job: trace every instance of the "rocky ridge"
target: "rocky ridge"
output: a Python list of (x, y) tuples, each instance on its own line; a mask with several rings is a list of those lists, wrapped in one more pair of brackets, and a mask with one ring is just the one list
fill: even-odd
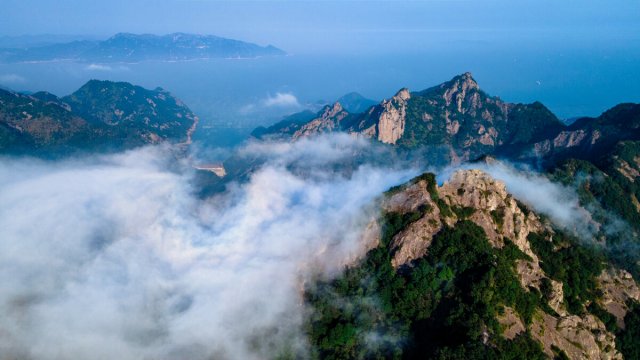
[(303, 137), (315, 136), (320, 134), (334, 131), (340, 128), (342, 120), (346, 118), (349, 114), (342, 106), (340, 103), (337, 102), (330, 106), (325, 106), (321, 111), (320, 116), (303, 125), (292, 134), (292, 140), (296, 140)]
[[(549, 278), (540, 265), (540, 260), (527, 238), (530, 233), (553, 233), (552, 226), (520, 203), (507, 192), (504, 184), (479, 170), (461, 170), (454, 173), (449, 180), (440, 186), (435, 185), (429, 178), (420, 177), (402, 187), (391, 190), (382, 203), (382, 213), (421, 214), (416, 220), (411, 222), (393, 237), (390, 246), (393, 267), (399, 271), (405, 267), (412, 267), (413, 262), (428, 253), (432, 238), (446, 226), (453, 227), (461, 219), (470, 220), (484, 230), (491, 245), (496, 248), (502, 248), (507, 240), (513, 242), (529, 259), (517, 261), (516, 269), (522, 288), (527, 291), (540, 290), (543, 278), (551, 284), (551, 293), (547, 299), (551, 313), (539, 308), (528, 327), (514, 310), (507, 307), (498, 320), (504, 327), (503, 337), (510, 339), (523, 332), (529, 332), (533, 338), (540, 342), (546, 354), (552, 357), (557, 355), (558, 348), (572, 359), (622, 359), (621, 354), (616, 350), (615, 335), (608, 330), (600, 319), (589, 313), (581, 316), (569, 313), (564, 305), (563, 283)], [(627, 303), (630, 299), (637, 300), (640, 295), (637, 284), (628, 272), (607, 267), (597, 280), (603, 294), (600, 302), (620, 323), (626, 313)]]
[(360, 135), (369, 138), (374, 138), (383, 143), (390, 144), (396, 144), (399, 139), (403, 136), (405, 127), (407, 105), (411, 95), (408, 89), (403, 88), (389, 100), (385, 100), (378, 105), (371, 107), (360, 120), (356, 124), (347, 129), (347, 132), (356, 135)]
[[(440, 85), (418, 92), (411, 92), (405, 88), (401, 89), (392, 97), (383, 101), (360, 114), (341, 114), (339, 119), (331, 119), (333, 126), (324, 128), (328, 131), (340, 131), (376, 140), (382, 143), (407, 148), (438, 145), (449, 147), (458, 159), (464, 160), (493, 152), (502, 147), (536, 141), (564, 126), (553, 114), (540, 103), (526, 104), (510, 104), (484, 93), (470, 73), (464, 73)], [(277, 126), (264, 130), (259, 133), (271, 137), (295, 140), (301, 136), (293, 138), (290, 131)], [(313, 127), (317, 126), (318, 119), (325, 117), (324, 109), (308, 122), (314, 122)], [(318, 132), (308, 132), (303, 136), (313, 136)], [(282, 124), (291, 122), (286, 118)]]

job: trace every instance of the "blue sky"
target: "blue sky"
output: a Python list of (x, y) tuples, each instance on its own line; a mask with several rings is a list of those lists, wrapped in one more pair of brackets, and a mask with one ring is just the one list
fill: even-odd
[(495, 41), (571, 43), (575, 45), (595, 46), (599, 43), (623, 43), (640, 39), (640, 0), (603, 1), (511, 0), (443, 1), (224, 1), (202, 0), (95, 0), (4, 0), (0, 17), (0, 35), (48, 34), (79, 34), (106, 37), (117, 32), (154, 33), (187, 32), (206, 33), (246, 40), (264, 44), (271, 43), (292, 52), (360, 51), (374, 51), (378, 49), (398, 50), (432, 46), (436, 43), (462, 41)]

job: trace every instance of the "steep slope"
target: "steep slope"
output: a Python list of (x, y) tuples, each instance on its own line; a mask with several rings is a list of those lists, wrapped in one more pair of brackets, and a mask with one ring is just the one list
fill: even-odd
[(188, 143), (198, 119), (184, 104), (164, 90), (147, 90), (127, 83), (92, 80), (70, 96), (59, 98), (52, 94), (44, 92), (39, 92), (29, 96), (7, 91), (0, 90), (0, 151), (7, 153), (17, 153), (41, 156), (57, 156), (82, 150), (120, 150), (138, 146), (166, 141), (177, 143)]
[(531, 142), (542, 137), (549, 132), (553, 132), (562, 127), (562, 123), (547, 109), (541, 103), (525, 104), (514, 104), (506, 103), (496, 97), (492, 97), (483, 92), (469, 73), (464, 73), (441, 85), (416, 93), (410, 101), (407, 122), (407, 131), (400, 144), (411, 147), (427, 144), (444, 144), (452, 146), (462, 157), (467, 159), (494, 151), (497, 147)]
[[(465, 73), (437, 86), (416, 93), (403, 88), (392, 97), (371, 107), (362, 113), (342, 114), (339, 122), (334, 119), (334, 124), (323, 131), (340, 131), (394, 145), (402, 149), (411, 149), (436, 146), (448, 148), (453, 161), (465, 161), (489, 154), (515, 160), (539, 163), (546, 167), (553, 166), (562, 160), (573, 158), (596, 161), (601, 154), (612, 151), (620, 141), (640, 139), (640, 104), (619, 104), (596, 118), (581, 118), (567, 126), (541, 103), (523, 104), (507, 103), (482, 91), (470, 73)], [(257, 130), (263, 138), (291, 139), (297, 129), (305, 126), (303, 118), (297, 117), (295, 122), (289, 120), (270, 128)], [(324, 110), (312, 119), (306, 119), (308, 123), (322, 117)], [(293, 123), (295, 127), (283, 127), (282, 123)], [(311, 136), (318, 132), (309, 132), (304, 136)]]
[[(565, 127), (542, 103), (524, 104), (514, 104), (506, 103), (496, 97), (491, 97), (482, 91), (469, 72), (455, 77), (449, 81), (423, 91), (411, 92), (407, 89), (402, 89), (391, 98), (371, 107), (362, 114), (352, 114), (346, 120), (341, 122), (341, 127), (334, 127), (332, 131), (342, 131), (409, 149), (425, 146), (443, 145), (450, 148), (455, 156), (461, 159), (471, 159), (507, 146), (520, 146), (542, 140), (561, 131)], [(267, 132), (279, 138), (287, 136), (275, 128)]]
[[(597, 118), (582, 118), (576, 121), (558, 133), (533, 144), (531, 148), (533, 154), (538, 158), (542, 158), (551, 163), (570, 158), (575, 158), (593, 161), (603, 154), (612, 151), (618, 142), (626, 140), (640, 140), (640, 104), (628, 104), (620, 104), (605, 112)], [(520, 156), (525, 157), (530, 154), (525, 152)]]
[(315, 136), (324, 133), (341, 131), (344, 126), (343, 123), (348, 121), (352, 116), (349, 112), (345, 110), (339, 102), (333, 104), (324, 106), (320, 111), (315, 114), (308, 110), (285, 117), (283, 120), (267, 128), (261, 127), (255, 129), (250, 135), (259, 139), (292, 141), (304, 137)]
[(300, 126), (291, 136), (292, 140), (296, 140), (300, 138), (318, 135), (331, 132), (338, 130), (342, 127), (342, 121), (349, 116), (348, 111), (344, 110), (340, 103), (337, 102), (332, 105), (325, 106), (318, 114), (318, 116), (305, 124)]
[[(382, 218), (372, 227), (381, 229), (377, 242), (362, 261), (347, 268), (344, 275), (332, 281), (318, 281), (306, 287), (306, 301), (313, 309), (307, 329), (315, 356), (321, 358), (375, 358), (528, 359), (562, 358), (581, 359), (620, 359), (629, 353), (627, 342), (637, 332), (635, 307), (640, 295), (637, 285), (629, 273), (615, 269), (605, 262), (599, 250), (585, 245), (558, 229), (507, 193), (504, 184), (477, 170), (455, 172), (450, 180), (438, 187), (432, 174), (425, 174), (387, 192), (381, 203)], [(629, 326), (623, 330), (615, 325), (626, 321)]]
[(569, 159), (561, 161), (550, 169), (552, 178), (566, 185), (576, 188), (582, 205), (590, 210), (595, 219), (606, 233), (607, 248), (612, 261), (628, 270), (636, 276), (640, 276), (640, 184), (640, 143), (636, 141), (625, 141), (619, 143), (609, 152), (600, 153), (593, 162), (576, 159)]
[(389, 100), (385, 100), (378, 105), (372, 107), (356, 120), (358, 121), (346, 129), (348, 132), (362, 136), (376, 139), (382, 143), (395, 144), (403, 135), (405, 130), (406, 122), (407, 103), (411, 96), (408, 89), (402, 89)]
[(303, 125), (315, 118), (316, 118), (316, 114), (308, 109), (307, 110), (284, 117), (281, 121), (271, 126), (267, 127), (260, 126), (251, 132), (251, 136), (260, 139), (264, 138), (277, 139), (287, 139)]

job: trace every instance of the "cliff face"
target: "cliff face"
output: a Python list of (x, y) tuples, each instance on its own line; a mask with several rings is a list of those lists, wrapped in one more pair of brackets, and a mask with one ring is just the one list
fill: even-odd
[[(401, 351), (409, 358), (438, 354), (443, 343), (449, 348), (467, 340), (475, 344), (474, 353), (495, 350), (502, 355), (513, 350), (525, 359), (538, 349), (545, 356), (552, 358), (566, 355), (569, 359), (623, 359), (616, 345), (616, 335), (606, 322), (612, 317), (622, 326), (630, 301), (639, 301), (638, 285), (630, 274), (609, 265), (604, 265), (578, 242), (574, 242), (549, 222), (532, 211), (507, 192), (505, 184), (478, 170), (463, 170), (454, 173), (446, 182), (438, 186), (433, 175), (424, 174), (403, 185), (389, 190), (381, 203), (383, 218), (368, 227), (380, 231), (377, 238), (369, 236), (369, 253), (363, 264), (347, 271), (346, 278), (336, 280), (337, 288), (330, 288), (342, 296), (345, 286), (363, 281), (362, 290), (354, 290), (348, 294), (358, 294), (362, 291), (369, 296), (382, 296), (382, 306), (394, 309), (392, 313), (401, 318), (407, 312), (409, 328), (417, 331), (406, 334), (410, 339), (403, 342), (408, 348)], [(332, 313), (333, 319), (344, 310), (351, 314), (364, 305), (345, 305), (345, 298), (339, 298), (343, 305)], [(438, 338), (439, 332), (456, 333), (456, 340)], [(505, 283), (503, 276), (512, 271), (515, 277), (515, 283)], [(363, 307), (369, 311), (383, 318), (384, 311)], [(484, 246), (488, 246), (482, 256), (471, 255)], [(367, 274), (366, 281), (353, 278), (354, 274)], [(474, 309), (467, 315), (457, 314), (462, 309)], [(585, 287), (576, 286), (576, 281), (591, 284)], [(378, 284), (371, 278), (384, 277)], [(379, 293), (367, 293), (375, 288)], [(459, 315), (444, 315), (449, 311)]]
[(513, 104), (504, 102), (500, 98), (490, 96), (481, 89), (470, 73), (464, 73), (438, 86), (413, 94), (409, 106), (406, 131), (400, 144), (407, 147), (414, 147), (426, 145), (445, 145), (451, 147), (462, 160), (471, 159), (481, 155), (493, 153), (498, 149), (534, 141), (558, 130), (563, 126), (557, 118), (540, 103), (526, 104)]
[(406, 117), (406, 111), (408, 100), (412, 97), (407, 88), (401, 90), (389, 100), (385, 100), (380, 104), (372, 107), (360, 118), (356, 124), (347, 129), (348, 132), (354, 134), (370, 138), (374, 138), (383, 143), (390, 144), (395, 144), (403, 136), (405, 127)]

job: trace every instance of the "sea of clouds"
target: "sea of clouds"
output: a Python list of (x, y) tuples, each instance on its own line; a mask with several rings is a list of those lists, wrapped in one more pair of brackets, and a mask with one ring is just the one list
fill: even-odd
[[(383, 191), (416, 175), (416, 170), (399, 171), (364, 164), (348, 174), (312, 170), (362, 151), (367, 144), (341, 135), (290, 144), (255, 145), (247, 147), (244, 152), (258, 151), (268, 159), (245, 183), (232, 183), (225, 192), (204, 200), (194, 196), (190, 180), (194, 172), (163, 147), (144, 148), (119, 154), (53, 162), (21, 158), (0, 158), (0, 352), (9, 358), (32, 359), (261, 359), (275, 356), (284, 349), (300, 357), (307, 353), (301, 329), (305, 312), (301, 297), (305, 279), (320, 274), (331, 276), (365, 251), (361, 233), (375, 215), (375, 201)], [(307, 171), (295, 172), (290, 169), (291, 160), (310, 164)]]

